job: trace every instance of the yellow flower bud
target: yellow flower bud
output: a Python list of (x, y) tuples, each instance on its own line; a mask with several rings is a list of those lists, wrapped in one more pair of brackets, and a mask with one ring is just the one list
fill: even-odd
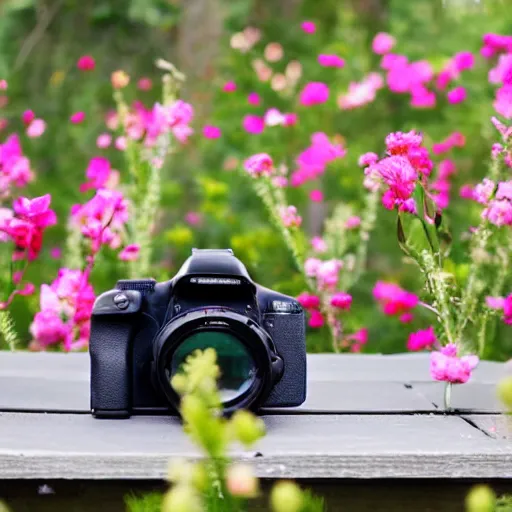
[(512, 409), (512, 376), (507, 376), (498, 383), (497, 390), (498, 395), (499, 399), (503, 402), (508, 409)]
[(187, 379), (185, 375), (180, 373), (173, 376), (171, 380), (171, 385), (172, 387), (176, 392), (177, 393), (181, 395), (185, 394), (187, 387)]
[(299, 512), (303, 505), (303, 496), (299, 486), (292, 482), (288, 481), (280, 481), (272, 488), (270, 499), (272, 508), (274, 512)]
[(263, 420), (257, 417), (253, 414), (244, 410), (239, 410), (232, 416), (231, 423), (235, 438), (237, 439), (246, 446), (250, 446), (253, 444), (265, 435), (265, 426)]
[(183, 484), (180, 484), (173, 487), (164, 497), (162, 508), (162, 512), (203, 512), (204, 508), (200, 498), (191, 486)]
[(226, 480), (228, 490), (233, 496), (251, 498), (257, 496), (259, 489), (259, 483), (252, 467), (246, 464), (234, 464), (227, 469)]
[(471, 489), (466, 498), (466, 512), (493, 512), (495, 509), (496, 501), (496, 497), (491, 488), (485, 485), (477, 485)]

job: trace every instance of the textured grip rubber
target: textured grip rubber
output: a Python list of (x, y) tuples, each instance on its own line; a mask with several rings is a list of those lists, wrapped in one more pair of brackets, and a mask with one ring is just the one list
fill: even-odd
[(302, 405), (306, 398), (306, 356), (305, 333), (305, 322), (304, 314), (265, 314), (265, 327), (273, 339), (278, 353), (284, 361), (284, 372), (282, 377), (273, 388), (263, 407), (290, 407)]
[(97, 417), (105, 416), (102, 411), (111, 416), (125, 417), (129, 416), (132, 405), (131, 378), (131, 360), (130, 341), (132, 326), (132, 322), (128, 321), (126, 317), (117, 317), (113, 315), (108, 317), (104, 316), (92, 317), (91, 334), (89, 350), (91, 359), (91, 409)]

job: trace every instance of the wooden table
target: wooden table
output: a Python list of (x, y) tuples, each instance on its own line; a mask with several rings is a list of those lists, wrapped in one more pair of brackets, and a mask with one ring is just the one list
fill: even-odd
[[(453, 387), (452, 402), (457, 412), (446, 414), (443, 408), (443, 384), (431, 381), (427, 354), (394, 355), (308, 355), (308, 399), (300, 408), (262, 411), (268, 434), (253, 450), (234, 449), (232, 457), (252, 462), (259, 476), (266, 478), (292, 478), (313, 480), (323, 487), (334, 479), (374, 480), (374, 484), (385, 479), (415, 479), (443, 484), (467, 479), (481, 481), (512, 478), (512, 448), (507, 417), (502, 415), (495, 391), (496, 382), (508, 372), (505, 364), (482, 362), (468, 384)], [(182, 432), (179, 420), (173, 417), (140, 416), (125, 420), (96, 420), (89, 414), (89, 359), (87, 354), (0, 353), (0, 481), (0, 496), (29, 482), (69, 480), (86, 481), (153, 481), (163, 479), (169, 459), (176, 457), (197, 458), (199, 454)]]

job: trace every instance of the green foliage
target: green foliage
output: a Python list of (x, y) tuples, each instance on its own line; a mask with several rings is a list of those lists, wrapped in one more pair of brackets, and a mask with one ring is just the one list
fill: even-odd
[(127, 496), (125, 499), (125, 502), (128, 512), (160, 512), (162, 505), (162, 494), (158, 493), (150, 493), (142, 496), (134, 495)]
[(19, 344), (19, 340), (17, 334), (14, 320), (10, 312), (6, 310), (0, 310), (0, 341), (6, 344), (7, 348), (9, 348), (12, 352), (16, 349)]

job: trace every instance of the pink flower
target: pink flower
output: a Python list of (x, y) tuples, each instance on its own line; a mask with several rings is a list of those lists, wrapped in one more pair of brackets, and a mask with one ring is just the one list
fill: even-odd
[(261, 100), (259, 95), (255, 92), (250, 92), (252, 93), (249, 93), (247, 100), (250, 105), (257, 106), (260, 104)]
[(298, 119), (298, 115), (295, 113), (285, 113), (284, 116), (284, 125), (287, 126), (293, 126), (297, 123)]
[(1, 79), (0, 82), (0, 90), (7, 90), (8, 86), (8, 84), (6, 80), (5, 79)]
[(369, 166), (375, 164), (378, 160), (379, 158), (377, 154), (372, 152), (367, 152), (359, 157), (358, 162), (359, 167), (364, 167)]
[(353, 342), (350, 347), (350, 352), (357, 353), (361, 352), (362, 348), (368, 341), (368, 328), (363, 328), (350, 335), (345, 339), (350, 342), (351, 341)]
[(453, 64), (456, 70), (459, 72), (473, 68), (474, 64), (474, 55), (468, 51), (463, 51), (465, 52), (460, 52), (456, 54), (453, 58)]
[(5, 208), (0, 207), (0, 242), (7, 242), (10, 238), (6, 231), (10, 220), (14, 217), (14, 213), (11, 209)]
[(343, 292), (336, 292), (331, 298), (330, 303), (333, 307), (344, 310), (348, 311), (350, 309), (352, 302), (352, 297), (350, 294)]
[(457, 355), (457, 345), (450, 343), (438, 351), (432, 352), (430, 362), (430, 371), (431, 375), (434, 380), (443, 381), (460, 384), (465, 383), (469, 380), (471, 373), (479, 363), (479, 358), (475, 355), (470, 355), (459, 357)]
[(453, 104), (457, 104), (462, 102), (466, 99), (467, 95), (466, 89), (462, 86), (458, 86), (448, 92), (447, 97), (449, 103)]
[(25, 110), (22, 115), (22, 121), (26, 126), (30, 125), (35, 118), (35, 113), (31, 110)]
[(80, 111), (71, 115), (70, 118), (71, 123), (75, 124), (79, 124), (83, 122), (85, 119), (85, 113), (81, 111)]
[(225, 83), (223, 87), (223, 91), (226, 92), (230, 93), (236, 91), (237, 87), (235, 82), (233, 81), (229, 81)]
[(466, 184), (460, 187), (459, 193), (460, 197), (464, 199), (475, 199), (474, 194), (474, 190), (472, 186), (468, 184)]
[(297, 300), (302, 307), (309, 310), (310, 309), (318, 309), (320, 305), (320, 299), (318, 296), (310, 294), (308, 292), (304, 292), (298, 296)]
[(61, 258), (62, 256), (62, 249), (59, 247), (53, 247), (50, 251), (50, 257), (57, 260)]
[(86, 173), (88, 181), (80, 186), (80, 191), (84, 192), (91, 189), (99, 189), (105, 187), (111, 175), (111, 165), (109, 159), (102, 157), (95, 157), (90, 160)]
[(311, 201), (316, 202), (322, 202), (323, 200), (323, 192), (320, 190), (312, 190), (309, 195)]
[(512, 181), (509, 181), (505, 182), (501, 182), (498, 184), (498, 188), (496, 194), (496, 199), (507, 199), (511, 201), (512, 201)]
[(328, 100), (329, 96), (329, 88), (325, 83), (321, 82), (309, 82), (303, 88), (299, 95), (299, 101), (301, 105), (306, 106), (310, 106), (324, 103)]
[(326, 252), (328, 248), (326, 243), (324, 239), (318, 236), (316, 236), (311, 239), (311, 244), (315, 252), (322, 253)]
[[(373, 290), (373, 294), (375, 299), (382, 307), (384, 314), (391, 316), (401, 316), (408, 313), (417, 306), (419, 299), (416, 295), (403, 289), (397, 284), (388, 282), (378, 281)], [(410, 317), (405, 317), (400, 320), (410, 320)]]
[(132, 244), (127, 246), (119, 253), (118, 258), (123, 261), (135, 261), (138, 259), (140, 251), (140, 246), (137, 244)]
[(127, 147), (127, 140), (125, 136), (118, 136), (115, 140), (114, 145), (117, 150), (121, 151), (125, 151)]
[(252, 156), (245, 160), (244, 167), (247, 172), (254, 177), (257, 177), (263, 175), (270, 175), (274, 169), (273, 160), (268, 154), (264, 153), (259, 153)]
[(316, 272), (317, 284), (322, 289), (328, 289), (332, 288), (337, 285), (339, 277), (339, 273), (343, 265), (343, 261), (336, 259), (332, 259), (325, 261), (321, 262)]
[(77, 64), (77, 68), (82, 71), (90, 71), (94, 70), (95, 66), (95, 61), (93, 57), (89, 55), (83, 55), (78, 59)]
[(69, 334), (69, 330), (61, 319), (60, 315), (57, 311), (49, 310), (45, 310), (37, 313), (34, 318), (33, 322), (30, 327), (30, 332), (34, 338), (43, 348), (64, 341)]
[(420, 148), (423, 137), (413, 130), (409, 132), (397, 132), (391, 133), (386, 137), (385, 142), (387, 150), (390, 155), (406, 155), (413, 149)]
[(44, 132), (46, 128), (46, 124), (44, 120), (40, 119), (34, 119), (29, 125), (27, 128), (26, 133), (28, 137), (33, 138), (37, 138), (41, 136)]
[(496, 98), (493, 105), (497, 113), (508, 119), (512, 118), (512, 85), (504, 85), (496, 91)]
[(501, 297), (486, 297), (486, 302), (488, 307), (492, 309), (503, 310), (503, 322), (509, 325), (512, 325), (512, 293), (505, 298)]
[(472, 198), (478, 202), (482, 204), (487, 204), (489, 200), (494, 192), (495, 187), (495, 183), (491, 180), (487, 178), (484, 178), (483, 181), (475, 186), (472, 193)]
[(508, 126), (508, 127), (505, 125), (495, 117), (491, 117), (491, 121), (495, 127), (499, 132), (502, 136), (505, 141), (507, 141), (511, 136), (512, 138), (512, 126)]
[(285, 117), (279, 110), (275, 108), (270, 108), (272, 109), (267, 110), (264, 116), (264, 122), (266, 126), (275, 126), (284, 125), (285, 121)]
[(302, 222), (302, 218), (297, 212), (297, 208), (294, 206), (286, 206), (288, 207), (283, 207), (278, 211), (284, 226), (289, 228), (292, 227), (300, 227)]
[(482, 217), (487, 219), (493, 224), (499, 227), (505, 225), (512, 225), (512, 204), (507, 200), (491, 200), (487, 208), (482, 212)]
[(316, 26), (314, 22), (310, 21), (304, 21), (303, 23), (302, 21), (301, 27), (304, 32), (308, 34), (312, 34), (315, 33), (316, 29)]
[(344, 67), (345, 63), (344, 59), (334, 54), (320, 54), (318, 57), (318, 62), (321, 66), (328, 67), (333, 67), (340, 68)]
[(249, 115), (244, 116), (242, 126), (243, 124), (243, 129), (247, 132), (251, 134), (259, 134), (263, 132), (265, 125), (264, 118), (256, 115)]
[(346, 220), (345, 224), (345, 228), (348, 229), (354, 229), (360, 226), (361, 224), (361, 218), (358, 216), (351, 216)]
[(357, 108), (374, 101), (375, 100), (377, 91), (383, 87), (383, 81), (381, 75), (377, 73), (370, 73), (359, 82), (351, 82), (349, 85), (348, 92), (339, 96), (337, 100), (337, 103), (340, 109), (347, 110)]
[(57, 220), (55, 212), (50, 209), (51, 197), (50, 193), (46, 195), (32, 199), (21, 197), (14, 201), (13, 208), (18, 217), (24, 221), (28, 221), (37, 228), (43, 229), (56, 224)]
[(437, 339), (432, 325), (426, 329), (417, 331), (410, 334), (407, 343), (407, 349), (411, 351), (431, 350), (437, 343)]
[(196, 212), (191, 211), (186, 213), (185, 218), (185, 222), (190, 225), (193, 226), (197, 226), (201, 224), (203, 219), (202, 213)]
[(216, 126), (210, 125), (205, 125), (203, 128), (203, 136), (206, 138), (212, 139), (216, 139), (221, 137), (222, 133), (221, 129)]
[(381, 55), (389, 53), (394, 46), (396, 42), (395, 38), (389, 34), (384, 32), (379, 32), (374, 38), (372, 42), (372, 49), (374, 53)]
[(311, 311), (311, 315), (309, 321), (309, 326), (312, 328), (321, 328), (324, 324), (324, 318), (320, 311), (316, 310), (312, 310), (314, 311)]
[(138, 80), (137, 85), (138, 89), (144, 91), (148, 91), (152, 89), (152, 80), (147, 77), (143, 77)]
[(319, 268), (320, 268), (322, 262), (320, 259), (316, 258), (309, 258), (305, 260), (304, 269), (307, 276), (311, 277), (315, 277)]
[(97, 138), (96, 143), (97, 147), (101, 149), (105, 149), (109, 147), (111, 144), (112, 140), (112, 136), (108, 133), (101, 133)]

